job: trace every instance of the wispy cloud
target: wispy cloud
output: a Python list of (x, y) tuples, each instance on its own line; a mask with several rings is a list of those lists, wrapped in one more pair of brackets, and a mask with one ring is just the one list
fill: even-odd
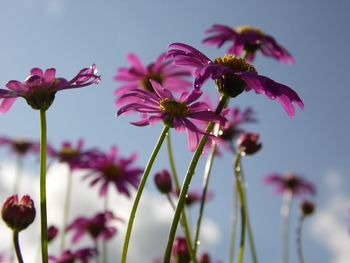
[(311, 232), (313, 237), (324, 245), (326, 249), (328, 249), (332, 256), (331, 263), (350, 263), (350, 238), (348, 230), (349, 224), (350, 194), (345, 192), (343, 188), (342, 189), (343, 184), (341, 176), (335, 172), (330, 172), (326, 178), (326, 184), (329, 188), (328, 193), (329, 198), (325, 204), (320, 204), (317, 212), (311, 224)]
[[(170, 225), (173, 215), (172, 209), (165, 198), (160, 195), (146, 190), (141, 199), (140, 206), (135, 221), (129, 249), (128, 262), (153, 262), (153, 260), (163, 255)], [(23, 177), (21, 184), (21, 195), (27, 193), (31, 195), (35, 202), (38, 213), (34, 224), (20, 234), (20, 240), (26, 262), (35, 262), (39, 247), (39, 187), (38, 176), (31, 174), (27, 172)], [(60, 226), (62, 221), (62, 213), (64, 197), (66, 186), (67, 170), (64, 165), (54, 165), (48, 170), (47, 183), (48, 223)], [(88, 187), (88, 183), (81, 180), (82, 176), (80, 172), (73, 175), (73, 187), (72, 202), (70, 214), (70, 219), (82, 215), (90, 216), (103, 209), (103, 200), (99, 199), (97, 189), (92, 189)], [(118, 259), (120, 257), (127, 220), (131, 209), (132, 204), (131, 200), (119, 195), (111, 188), (111, 195), (109, 195), (109, 207), (118, 216), (124, 219), (126, 223), (116, 223), (118, 230), (117, 237), (112, 240), (109, 245), (110, 258), (114, 258)], [(16, 168), (12, 165), (3, 165), (0, 174), (0, 202), (10, 195), (10, 190), (13, 184), (13, 175)], [(219, 241), (220, 235), (218, 228), (214, 222), (209, 219), (203, 222), (202, 242), (210, 245), (214, 245)], [(11, 233), (2, 221), (0, 224), (0, 232), (5, 233), (0, 236), (1, 244), (0, 251), (11, 246)], [(57, 240), (49, 246), (49, 254), (58, 254), (59, 248), (59, 240)], [(80, 246), (85, 245), (93, 245), (87, 237)], [(67, 243), (69, 243), (69, 234)]]

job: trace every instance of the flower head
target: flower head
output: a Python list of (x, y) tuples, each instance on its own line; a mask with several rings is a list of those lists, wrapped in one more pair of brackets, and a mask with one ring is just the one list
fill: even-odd
[(209, 36), (203, 40), (203, 43), (216, 46), (219, 48), (226, 42), (232, 42), (230, 47), (227, 51), (227, 53), (237, 55), (241, 55), (243, 51), (247, 52), (247, 61), (253, 61), (255, 57), (256, 52), (259, 51), (264, 55), (275, 59), (284, 63), (294, 63), (294, 60), (290, 53), (282, 46), (276, 42), (276, 40), (271, 36), (264, 33), (260, 29), (248, 26), (243, 26), (235, 28), (231, 28), (225, 25), (215, 24), (205, 32), (209, 34)]
[(244, 59), (231, 55), (226, 55), (223, 57), (219, 57), (213, 61), (196, 49), (188, 45), (180, 43), (174, 43), (169, 46), (168, 56), (174, 58), (174, 63), (177, 65), (187, 67), (194, 69), (195, 81), (195, 89), (199, 90), (210, 77), (215, 80), (219, 92), (231, 97), (235, 97), (244, 91), (254, 90), (256, 93), (265, 95), (270, 99), (276, 99), (291, 118), (295, 113), (294, 103), (303, 109), (304, 105), (297, 93), (292, 89), (269, 78), (258, 74), (256, 69)]
[(103, 154), (99, 150), (94, 148), (87, 150), (83, 150), (84, 144), (84, 140), (79, 140), (75, 147), (69, 142), (65, 140), (62, 144), (61, 149), (57, 150), (50, 145), (47, 146), (48, 155), (55, 159), (59, 160), (61, 162), (68, 164), (71, 169), (84, 168), (88, 168), (90, 162), (100, 157)]
[(77, 262), (86, 263), (91, 262), (88, 260), (98, 254), (96, 249), (88, 248), (83, 248), (73, 252), (70, 250), (66, 250), (62, 252), (60, 256), (49, 256), (50, 262), (55, 263), (72, 263)]
[(1, 213), (4, 221), (7, 225), (9, 227), (14, 231), (18, 232), (26, 228), (34, 221), (36, 212), (33, 201), (29, 195), (24, 195), (19, 202), (17, 195), (13, 195), (6, 199), (3, 205)]
[(174, 242), (173, 249), (173, 257), (175, 258), (175, 262), (180, 263), (190, 263), (191, 261), (191, 259), (189, 251), (187, 244), (186, 239), (182, 237), (177, 237)]
[(313, 214), (315, 210), (315, 204), (312, 202), (307, 200), (303, 200), (301, 204), (300, 205), (300, 209), (301, 215), (305, 217), (305, 216), (309, 216)]
[(262, 145), (262, 144), (258, 142), (259, 140), (259, 134), (255, 133), (243, 133), (239, 138), (237, 143), (240, 150), (240, 151), (245, 153), (246, 154), (250, 155), (254, 154), (261, 149)]
[(107, 240), (113, 237), (117, 233), (117, 229), (110, 225), (111, 221), (116, 220), (121, 220), (110, 211), (105, 211), (97, 214), (90, 218), (84, 217), (79, 217), (74, 220), (67, 228), (67, 232), (71, 231), (74, 232), (72, 239), (72, 242), (75, 243), (79, 241), (84, 235), (88, 235), (94, 240), (100, 239)]
[(83, 178), (92, 178), (90, 185), (93, 186), (99, 182), (101, 186), (99, 193), (102, 198), (107, 192), (109, 184), (114, 184), (116, 188), (120, 193), (130, 197), (130, 187), (138, 188), (139, 183), (140, 179), (143, 169), (139, 168), (134, 168), (132, 166), (136, 159), (136, 154), (134, 154), (128, 158), (123, 158), (118, 156), (118, 152), (116, 147), (112, 147), (109, 153), (102, 154), (99, 158), (95, 160), (90, 162), (88, 168), (92, 170)]
[(304, 194), (309, 194), (313, 195), (316, 193), (316, 189), (313, 183), (309, 182), (303, 178), (295, 174), (289, 173), (283, 174), (279, 174), (275, 173), (270, 175), (265, 178), (265, 183), (273, 185), (277, 186), (276, 187), (277, 192), (282, 193), (286, 191), (287, 191), (296, 196)]
[(191, 82), (187, 81), (184, 77), (191, 76), (191, 72), (184, 70), (179, 70), (179, 68), (173, 65), (170, 60), (166, 58), (164, 53), (160, 54), (156, 60), (152, 63), (146, 66), (145, 67), (135, 54), (130, 53), (127, 57), (131, 67), (127, 68), (123, 67), (118, 69), (116, 74), (113, 79), (118, 82), (123, 82), (125, 83), (114, 92), (119, 95), (132, 90), (137, 89), (142, 89), (150, 92), (154, 92), (153, 87), (149, 81), (151, 79), (158, 82), (165, 87), (171, 90), (176, 91), (183, 91), (191, 86)]
[(0, 107), (0, 113), (4, 113), (8, 111), (18, 97), (23, 97), (33, 109), (40, 110), (47, 110), (51, 105), (55, 97), (56, 92), (62, 90), (84, 87), (100, 81), (100, 76), (96, 76), (96, 68), (94, 64), (91, 67), (82, 69), (72, 80), (68, 81), (63, 78), (56, 78), (56, 71), (53, 67), (44, 71), (39, 68), (33, 68), (26, 80), (22, 83), (16, 80), (9, 81), (6, 85), (7, 89), (0, 89), (0, 99), (2, 99)]
[(9, 147), (10, 151), (18, 156), (23, 156), (30, 152), (34, 153), (38, 153), (39, 151), (40, 146), (38, 142), (30, 141), (32, 140), (22, 139), (14, 139), (6, 137), (2, 136), (4, 137), (0, 137), (0, 146), (5, 146)]
[(151, 80), (151, 82), (156, 92), (151, 94), (141, 90), (136, 90), (125, 94), (121, 97), (126, 97), (130, 98), (129, 103), (120, 108), (117, 114), (119, 115), (129, 111), (136, 111), (147, 115), (139, 121), (131, 123), (134, 125), (139, 126), (144, 126), (156, 123), (162, 121), (167, 125), (173, 128), (180, 132), (186, 130), (188, 139), (189, 147), (191, 151), (195, 150), (201, 137), (205, 132), (199, 127), (204, 123), (211, 121), (225, 125), (227, 120), (224, 117), (216, 115), (205, 102), (195, 102), (202, 94), (202, 92), (198, 90), (194, 90), (190, 93), (186, 92), (182, 93), (179, 99), (176, 99), (173, 95), (171, 91), (163, 87), (158, 83)]

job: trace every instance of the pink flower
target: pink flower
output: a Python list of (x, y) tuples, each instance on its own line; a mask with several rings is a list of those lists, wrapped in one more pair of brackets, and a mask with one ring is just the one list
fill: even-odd
[(18, 195), (13, 195), (6, 199), (4, 203), (1, 211), (2, 217), (7, 226), (13, 230), (18, 232), (26, 228), (34, 221), (36, 213), (33, 200), (31, 199), (29, 195), (24, 195), (19, 202)]
[(71, 231), (75, 233), (73, 233), (72, 242), (75, 243), (79, 241), (84, 235), (88, 235), (94, 240), (100, 239), (107, 240), (113, 237), (117, 232), (117, 228), (110, 226), (111, 221), (116, 220), (121, 220), (110, 211), (105, 211), (97, 214), (90, 218), (84, 217), (79, 217), (74, 220), (67, 228), (67, 232)]
[(7, 83), (6, 86), (9, 90), (0, 89), (0, 99), (2, 99), (0, 107), (0, 113), (4, 113), (9, 110), (18, 97), (23, 97), (33, 109), (40, 110), (47, 110), (51, 105), (55, 97), (56, 92), (62, 90), (84, 87), (96, 83), (100, 82), (100, 76), (95, 75), (96, 71), (95, 65), (90, 66), (92, 67), (82, 69), (72, 80), (68, 81), (63, 78), (55, 78), (56, 70), (53, 68), (47, 69), (45, 72), (39, 68), (33, 68), (26, 80), (22, 83), (16, 80), (12, 80)]
[(49, 243), (55, 239), (58, 233), (58, 228), (56, 226), (52, 225), (48, 228), (48, 243)]
[(38, 142), (31, 141), (26, 139), (13, 139), (6, 137), (2, 136), (4, 137), (0, 137), (0, 146), (5, 146), (9, 147), (11, 152), (19, 156), (23, 156), (30, 152), (34, 153), (38, 153), (40, 148), (40, 146)]
[(243, 51), (248, 52), (247, 61), (253, 61), (255, 57), (255, 53), (259, 51), (264, 55), (275, 59), (284, 63), (294, 63), (294, 60), (290, 53), (283, 47), (279, 44), (276, 41), (272, 36), (266, 34), (259, 29), (248, 26), (243, 26), (235, 28), (231, 28), (225, 25), (215, 24), (205, 32), (211, 35), (202, 41), (204, 43), (216, 46), (219, 48), (227, 42), (232, 42), (230, 47), (227, 51), (227, 53), (237, 55), (241, 55)]
[(132, 187), (137, 188), (139, 184), (140, 179), (143, 169), (139, 168), (134, 168), (132, 166), (136, 159), (136, 155), (134, 154), (128, 158), (123, 158), (118, 156), (117, 147), (112, 147), (109, 153), (103, 154), (97, 159), (90, 162), (88, 167), (91, 171), (84, 177), (84, 179), (92, 177), (92, 181), (90, 183), (91, 186), (93, 186), (100, 182), (101, 186), (99, 193), (101, 197), (105, 196), (107, 192), (109, 184), (114, 184), (116, 188), (120, 193), (130, 197), (130, 192), (129, 188)]
[(201, 138), (201, 135), (206, 133), (198, 127), (211, 121), (225, 125), (227, 120), (221, 115), (217, 116), (209, 107), (205, 102), (194, 102), (202, 95), (201, 91), (194, 90), (190, 93), (186, 92), (182, 93), (178, 100), (174, 97), (171, 91), (163, 87), (158, 83), (151, 80), (155, 93), (151, 93), (140, 90), (136, 90), (129, 92), (122, 96), (122, 98), (129, 97), (129, 103), (120, 108), (117, 114), (117, 116), (129, 111), (136, 111), (145, 115), (140, 121), (130, 123), (137, 126), (144, 126), (154, 124), (162, 121), (170, 127), (174, 128), (179, 132), (186, 130), (188, 139), (189, 147), (191, 151), (195, 150)]
[(276, 191), (280, 193), (287, 191), (291, 192), (294, 195), (299, 196), (297, 195), (309, 194), (313, 195), (316, 193), (316, 189), (313, 183), (309, 182), (300, 176), (290, 173), (283, 174), (273, 173), (265, 178), (264, 182), (268, 184), (275, 185), (276, 187)]
[(168, 89), (175, 91), (183, 91), (192, 85), (189, 81), (185, 80), (184, 77), (191, 76), (191, 72), (184, 70), (179, 70), (179, 68), (173, 65), (170, 60), (165, 58), (165, 54), (163, 53), (156, 59), (154, 63), (144, 66), (137, 56), (135, 54), (129, 53), (127, 58), (131, 66), (128, 68), (123, 67), (118, 69), (116, 74), (113, 79), (118, 82), (124, 82), (124, 84), (118, 88), (115, 92), (115, 94), (120, 95), (124, 94), (126, 92), (131, 91), (135, 89), (142, 89), (147, 91), (154, 92), (154, 90), (149, 80), (153, 80), (156, 81)]
[(48, 155), (55, 159), (57, 159), (61, 162), (68, 164), (71, 169), (85, 168), (89, 168), (90, 162), (100, 157), (102, 154), (98, 149), (92, 148), (94, 149), (83, 150), (84, 142), (81, 138), (74, 147), (70, 142), (66, 141), (62, 143), (61, 149), (57, 150), (50, 145), (47, 146)]
[(257, 94), (262, 94), (273, 100), (276, 99), (291, 118), (295, 113), (294, 103), (298, 105), (302, 110), (304, 107), (303, 103), (298, 95), (294, 90), (267, 77), (258, 74), (255, 68), (244, 59), (231, 55), (226, 55), (223, 57), (218, 57), (213, 61), (196, 49), (188, 45), (180, 43), (174, 43), (169, 46), (168, 56), (174, 58), (174, 63), (180, 66), (192, 68), (194, 70), (195, 80), (195, 89), (199, 90), (208, 79), (211, 78), (215, 80), (219, 93), (232, 97), (236, 97), (244, 91), (254, 90)]
[(258, 142), (259, 140), (259, 134), (255, 133), (243, 133), (239, 138), (237, 143), (238, 147), (240, 150), (241, 151), (248, 155), (252, 155), (254, 154), (261, 149), (262, 145), (262, 144)]
[(73, 252), (70, 250), (66, 250), (62, 252), (60, 256), (49, 256), (50, 262), (55, 263), (70, 263), (77, 262), (86, 263), (90, 262), (89, 259), (93, 257), (98, 254), (97, 253), (96, 249), (88, 248), (83, 248)]

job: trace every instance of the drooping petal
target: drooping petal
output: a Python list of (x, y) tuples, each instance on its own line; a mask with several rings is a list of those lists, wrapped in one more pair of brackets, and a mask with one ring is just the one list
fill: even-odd
[(0, 114), (6, 113), (12, 106), (16, 100), (17, 99), (16, 97), (14, 98), (3, 99), (3, 100), (0, 105)]
[(28, 87), (27, 87), (22, 83), (18, 81), (14, 80), (10, 80), (12, 81), (9, 81), (6, 85), (7, 88), (17, 93), (23, 93), (28, 91)]

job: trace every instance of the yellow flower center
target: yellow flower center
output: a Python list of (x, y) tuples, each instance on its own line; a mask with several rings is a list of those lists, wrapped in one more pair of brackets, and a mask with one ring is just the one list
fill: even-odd
[(164, 122), (170, 126), (171, 127), (173, 127), (173, 119), (176, 117), (185, 117), (187, 116), (189, 111), (188, 106), (184, 103), (179, 102), (172, 99), (165, 98), (167, 99), (162, 99), (160, 102), (160, 109), (163, 113), (167, 113), (169, 116)]
[(249, 26), (245, 26), (247, 25), (243, 26), (239, 26), (233, 29), (239, 33), (251, 32), (255, 32), (260, 35), (262, 36), (264, 35), (263, 31), (262, 31), (258, 28), (253, 27)]
[(159, 83), (159, 84), (163, 84), (164, 78), (160, 73), (156, 73), (150, 72), (141, 80), (141, 86), (146, 90), (151, 92), (155, 92), (154, 91), (153, 87), (150, 81), (151, 80), (153, 80)]
[(60, 157), (65, 160), (69, 160), (79, 157), (80, 153), (80, 152), (76, 150), (71, 148), (72, 147), (63, 147), (63, 148), (59, 153)]
[(107, 164), (103, 169), (103, 174), (107, 179), (112, 181), (118, 178), (122, 173), (121, 169), (116, 165), (112, 164)]
[(256, 74), (258, 74), (257, 73), (256, 69), (243, 58), (238, 57), (233, 55), (224, 55), (226, 56), (216, 58), (214, 61), (215, 64), (223, 65), (232, 69), (236, 71), (237, 72), (252, 72)]

